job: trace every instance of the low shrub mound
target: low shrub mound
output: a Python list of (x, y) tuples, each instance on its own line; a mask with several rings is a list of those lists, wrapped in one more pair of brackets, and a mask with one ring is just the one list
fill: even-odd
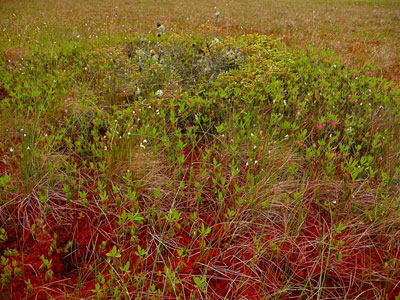
[(400, 211), (399, 207), (400, 161), (400, 90), (394, 84), (376, 77), (373, 69), (349, 70), (327, 52), (290, 52), (278, 41), (258, 35), (221, 39), (159, 34), (99, 41), (92, 45), (72, 39), (50, 49), (26, 49), (22, 56), (10, 58), (2, 52), (0, 79), (0, 139), (0, 299), (303, 299), (398, 299), (400, 295)]

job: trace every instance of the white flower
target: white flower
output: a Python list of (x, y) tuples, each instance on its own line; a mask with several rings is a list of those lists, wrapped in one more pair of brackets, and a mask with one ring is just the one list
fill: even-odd
[(138, 87), (136, 87), (136, 95), (139, 96), (141, 92), (140, 88)]
[(219, 40), (218, 38), (214, 38), (212, 41), (211, 46), (212, 47), (221, 42)]
[(107, 149), (107, 146), (104, 146), (104, 150), (107, 151), (108, 147)]
[(126, 133), (130, 136), (131, 134), (131, 132)]
[(220, 16), (220, 12), (218, 11), (216, 11), (215, 16), (218, 18)]
[(335, 200), (333, 200), (333, 204), (336, 204), (338, 202)]
[(146, 148), (145, 144), (144, 146), (143, 143), (140, 143), (140, 147), (144, 149)]
[(157, 90), (156, 92), (156, 96), (160, 98), (163, 96), (163, 91), (161, 90)]
[(162, 34), (165, 30), (165, 26), (160, 24), (159, 23), (157, 27), (158, 33)]
[(256, 160), (255, 159), (254, 164), (257, 164), (258, 162), (258, 160)]
[(14, 152), (14, 149), (12, 148), (9, 149), (10, 152)]

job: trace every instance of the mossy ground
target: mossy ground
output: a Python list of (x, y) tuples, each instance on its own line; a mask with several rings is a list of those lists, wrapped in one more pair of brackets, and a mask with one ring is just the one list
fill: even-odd
[(191, 33), (173, 33), (160, 29), (148, 34), (124, 33), (105, 23), (107, 31), (90, 37), (78, 32), (62, 40), (55, 25), (34, 37), (41, 42), (8, 45), (1, 52), (0, 71), (0, 256), (0, 299), (11, 299), (313, 299), (398, 299), (400, 292), (399, 199), (400, 161), (400, 90), (395, 82), (382, 78), (379, 69), (369, 65), (352, 69), (331, 51), (311, 48), (301, 51), (289, 48), (281, 41), (261, 34), (218, 35), (219, 18)]

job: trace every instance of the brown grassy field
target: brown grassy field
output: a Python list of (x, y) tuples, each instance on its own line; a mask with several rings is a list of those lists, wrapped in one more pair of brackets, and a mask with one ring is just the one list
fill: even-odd
[(181, 0), (171, 1), (153, 1), (145, 0), (133, 1), (125, 0), (105, 1), (99, 0), (77, 1), (70, 0), (58, 1), (28, 1), (2, 0), (0, 6), (0, 24), (2, 31), (0, 43), (3, 48), (22, 50), (25, 44), (37, 40), (39, 44), (50, 37), (55, 40), (77, 36), (93, 38), (97, 35), (122, 33), (128, 35), (133, 32), (147, 32), (155, 29), (156, 20), (165, 24), (168, 31), (185, 32), (200, 32), (207, 29), (203, 25), (214, 22), (215, 6), (221, 13), (221, 21), (218, 27), (218, 35), (230, 35), (250, 32), (265, 33), (281, 39), (291, 47), (303, 49), (309, 45), (331, 49), (340, 56), (345, 63), (358, 68), (368, 63), (375, 65), (385, 77), (400, 79), (400, 2), (395, 0), (360, 0), (356, 1), (344, 0), (330, 0), (326, 1), (304, 0), (297, 1), (289, 0), (274, 1), (270, 0), (237, 1), (227, 0), (217, 1), (203, 0), (194, 2)]

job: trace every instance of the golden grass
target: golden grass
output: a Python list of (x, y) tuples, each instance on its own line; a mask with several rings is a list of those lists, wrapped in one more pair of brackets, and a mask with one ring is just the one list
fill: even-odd
[(240, 34), (246, 32), (256, 32), (268, 34), (281, 38), (292, 47), (302, 49), (309, 45), (331, 49), (342, 57), (343, 61), (353, 67), (360, 67), (368, 63), (374, 64), (384, 76), (400, 80), (400, 2), (393, 0), (360, 0), (356, 1), (342, 0), (317, 1), (313, 0), (254, 0), (250, 1), (238, 0), (222, 0), (218, 1), (202, 0), (196, 2), (184, 0), (169, 1), (89, 0), (85, 1), (69, 0), (50, 1), (4, 0), (0, 2), (0, 48), (8, 48), (12, 46), (22, 48), (27, 44), (34, 42), (41, 43), (45, 41), (80, 37), (90, 39), (116, 34), (127, 36), (134, 32), (147, 32), (155, 29), (155, 24), (160, 21), (167, 26), (167, 30), (186, 33), (207, 31), (208, 27), (201, 25), (214, 23), (215, 6), (222, 13), (217, 32), (221, 35)]

